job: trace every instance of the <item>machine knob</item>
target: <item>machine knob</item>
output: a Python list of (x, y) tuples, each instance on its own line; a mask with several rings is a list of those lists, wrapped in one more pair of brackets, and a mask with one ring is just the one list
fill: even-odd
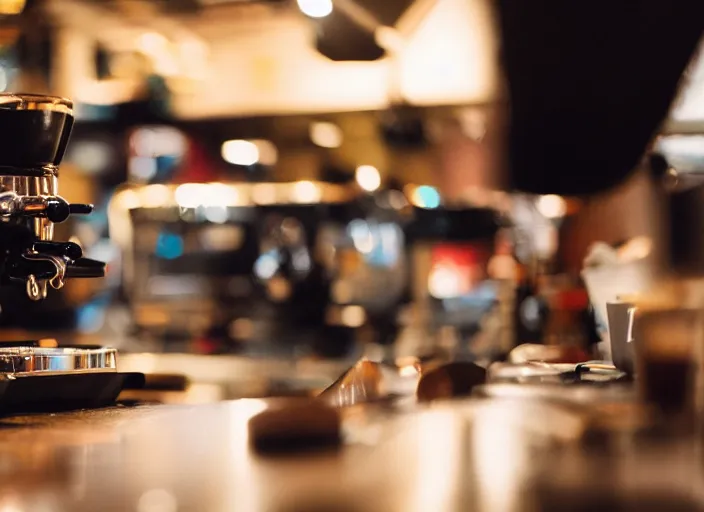
[(47, 198), (45, 214), (48, 220), (55, 223), (60, 223), (65, 221), (71, 214), (90, 214), (93, 209), (93, 205), (89, 204), (70, 204), (60, 197), (54, 197), (50, 198)]

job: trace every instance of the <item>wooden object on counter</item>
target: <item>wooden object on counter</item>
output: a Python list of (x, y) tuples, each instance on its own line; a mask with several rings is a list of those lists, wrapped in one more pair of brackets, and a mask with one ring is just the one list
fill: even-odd
[(270, 406), (250, 419), (248, 423), (248, 431), (251, 444), (257, 452), (264, 453), (296, 452), (324, 448), (335, 447), (341, 445), (341, 419), (339, 410), (331, 407), (320, 401), (312, 399), (293, 399), (273, 400)]
[(468, 362), (452, 362), (423, 372), (419, 381), (416, 393), (419, 402), (427, 402), (435, 400), (470, 396), (474, 387), (486, 383), (486, 370), (474, 363)]

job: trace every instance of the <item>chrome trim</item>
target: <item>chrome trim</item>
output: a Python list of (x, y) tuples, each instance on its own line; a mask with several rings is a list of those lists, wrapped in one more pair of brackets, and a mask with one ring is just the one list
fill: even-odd
[[(0, 192), (13, 192), (19, 196), (35, 198), (39, 202), (43, 196), (56, 196), (58, 193), (58, 176), (50, 169), (46, 169), (46, 174), (43, 176), (26, 176), (0, 175)], [(23, 221), (29, 223), (35, 235), (42, 241), (52, 241), (54, 233), (54, 224), (46, 218), (38, 217), (23, 219)], [(15, 219), (0, 219), (1, 220), (7, 222), (15, 221)]]
[(21, 196), (27, 196), (58, 195), (58, 179), (56, 175), (50, 172), (43, 176), (28, 176), (0, 175), (0, 190), (5, 191), (12, 191)]
[(13, 110), (44, 110), (65, 113), (73, 116), (73, 101), (60, 97), (32, 94), (1, 93), (0, 96), (0, 109)]
[(117, 350), (112, 348), (87, 349), (79, 348), (61, 348), (13, 347), (11, 348), (0, 348), (0, 374), (15, 376), (24, 376), (66, 374), (92, 372), (117, 372)]

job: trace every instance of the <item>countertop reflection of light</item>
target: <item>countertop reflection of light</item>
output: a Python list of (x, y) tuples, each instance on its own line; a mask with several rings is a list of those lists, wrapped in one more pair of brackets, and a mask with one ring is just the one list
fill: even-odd
[(316, 184), (309, 181), (301, 181), (294, 184), (292, 190), (292, 200), (297, 203), (317, 203), (321, 198), (321, 190)]
[(227, 162), (235, 165), (248, 166), (256, 164), (259, 160), (260, 157), (258, 148), (256, 144), (250, 141), (244, 140), (231, 140), (224, 142), (221, 148), (221, 157)]
[(541, 215), (550, 219), (557, 219), (562, 217), (565, 215), (567, 207), (566, 202), (563, 198), (557, 195), (545, 195), (538, 198), (536, 202), (536, 207)]
[(0, 91), (4, 91), (7, 89), (8, 83), (8, 74), (5, 67), (0, 67)]
[(164, 489), (152, 489), (143, 493), (139, 499), (137, 508), (138, 512), (176, 512), (178, 509), (178, 501), (174, 494)]
[(439, 192), (433, 187), (424, 185), (416, 188), (413, 191), (410, 198), (412, 203), (416, 206), (423, 208), (433, 209), (439, 207), (441, 202)]
[(363, 165), (356, 168), (355, 178), (360, 187), (367, 192), (372, 192), (378, 189), (381, 184), (381, 177), (378, 169), (370, 165)]
[(404, 38), (397, 29), (385, 26), (381, 26), (376, 29), (374, 33), (374, 37), (376, 44), (385, 50), (390, 53), (400, 53), (406, 45), (406, 42)]
[(322, 18), (327, 16), (333, 12), (333, 5), (332, 0), (297, 0), (297, 3), (301, 12), (310, 17), (317, 18)]
[(342, 145), (343, 137), (343, 132), (336, 124), (328, 122), (314, 122), (310, 124), (309, 135), (312, 142), (319, 147), (328, 148), (337, 148)]
[[(430, 411), (420, 414), (407, 428), (415, 430), (414, 434), (417, 440), (415, 453), (408, 454), (419, 469), (407, 498), (408, 502), (403, 509), (409, 512), (417, 512), (431, 510), (450, 510), (457, 507), (456, 492), (464, 483), (459, 481), (459, 477), (463, 472), (463, 457), (466, 444), (467, 428), (464, 423), (452, 417), (452, 413), (447, 410)], [(442, 472), (434, 468), (443, 468)], [(508, 509), (490, 509), (494, 510), (510, 510)]]
[(11, 501), (6, 501), (0, 502), (0, 512), (24, 512), (27, 510), (20, 505), (19, 500), (17, 502)]

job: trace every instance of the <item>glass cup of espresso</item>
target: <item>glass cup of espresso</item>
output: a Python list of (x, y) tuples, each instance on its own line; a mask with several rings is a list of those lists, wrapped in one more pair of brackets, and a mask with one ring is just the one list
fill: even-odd
[(633, 325), (636, 357), (636, 379), (640, 395), (645, 402), (654, 406), (664, 413), (678, 413), (692, 411), (694, 405), (697, 352), (697, 347), (701, 345), (702, 329), (702, 310), (692, 308), (642, 309), (638, 308), (635, 312)]

